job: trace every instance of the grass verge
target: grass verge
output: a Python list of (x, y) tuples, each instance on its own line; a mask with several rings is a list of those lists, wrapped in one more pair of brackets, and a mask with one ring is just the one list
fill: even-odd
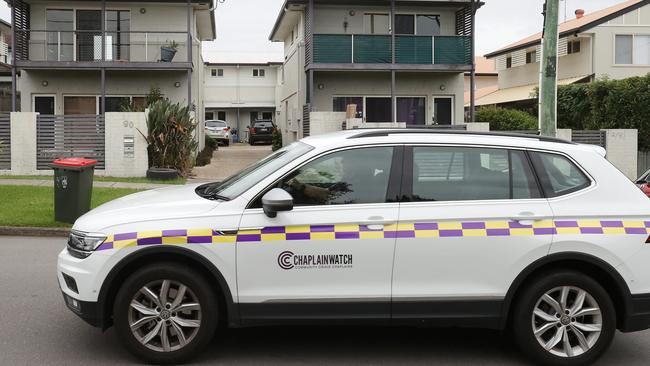
[[(52, 187), (16, 186), (0, 186), (0, 226), (29, 227), (70, 227), (70, 224), (58, 222), (54, 221), (54, 193)], [(96, 207), (102, 204), (120, 197), (137, 192), (140, 190), (128, 189), (100, 188), (93, 188), (91, 207)]]
[[(95, 176), (93, 181), (100, 182), (115, 182), (136, 183), (159, 184), (165, 184), (182, 185), (186, 184), (186, 178), (178, 178), (171, 180), (153, 180), (146, 178), (142, 177), (132, 177), (128, 178), (118, 177)], [(5, 179), (35, 180), (53, 180), (52, 176), (34, 175), (20, 176), (4, 175), (0, 175), (0, 180)]]

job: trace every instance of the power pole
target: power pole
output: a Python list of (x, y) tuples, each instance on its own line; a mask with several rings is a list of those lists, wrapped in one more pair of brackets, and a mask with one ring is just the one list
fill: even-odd
[(541, 134), (545, 136), (555, 136), (557, 127), (557, 67), (558, 27), (559, 0), (546, 0), (544, 8), (544, 18), (545, 16), (542, 44), (542, 55), (540, 65), (539, 117), (539, 121)]

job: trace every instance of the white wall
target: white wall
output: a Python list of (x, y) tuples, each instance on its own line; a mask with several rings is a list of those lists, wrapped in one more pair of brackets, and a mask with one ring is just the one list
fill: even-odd
[[(144, 136), (148, 135), (148, 131), (145, 114), (136, 112), (126, 113), (118, 113), (108, 112), (105, 117), (105, 175), (115, 177), (145, 177), (148, 166), (148, 145)], [(125, 141), (132, 140), (134, 144), (132, 151), (125, 147)]]

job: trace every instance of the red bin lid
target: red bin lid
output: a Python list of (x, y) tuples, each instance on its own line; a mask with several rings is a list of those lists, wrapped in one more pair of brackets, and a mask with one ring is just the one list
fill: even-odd
[(53, 161), (53, 164), (58, 166), (73, 167), (81, 167), (92, 166), (97, 164), (97, 160), (82, 158), (64, 158), (58, 159)]

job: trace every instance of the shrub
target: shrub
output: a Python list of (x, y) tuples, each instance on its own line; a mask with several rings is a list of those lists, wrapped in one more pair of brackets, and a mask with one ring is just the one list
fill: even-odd
[(490, 130), (497, 131), (510, 131), (533, 130), (538, 130), (538, 123), (537, 118), (523, 111), (493, 107), (482, 107), (476, 110), (476, 121), (490, 123)]
[(208, 137), (210, 136), (205, 136), (205, 147), (197, 156), (196, 162), (196, 166), (205, 166), (210, 164), (214, 151), (218, 149), (218, 143), (215, 139)]
[(192, 156), (198, 147), (194, 137), (195, 124), (191, 116), (189, 106), (182, 106), (178, 103), (173, 103), (168, 99), (161, 99), (149, 105), (149, 112), (147, 118), (148, 136), (145, 137), (148, 143), (149, 161), (150, 167), (167, 168), (177, 169), (182, 176), (187, 176), (193, 164)]
[(282, 148), (283, 146), (282, 134), (280, 130), (281, 129), (277, 129), (273, 132), (272, 137), (272, 151), (276, 151)]

